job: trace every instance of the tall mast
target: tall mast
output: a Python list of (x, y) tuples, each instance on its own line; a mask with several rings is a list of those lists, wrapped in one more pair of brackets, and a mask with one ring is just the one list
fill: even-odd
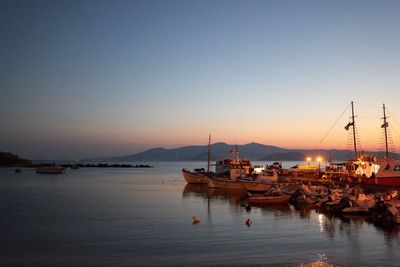
[(383, 104), (383, 112), (384, 118), (383, 116), (384, 124), (380, 127), (384, 128), (385, 138), (385, 143), (386, 153), (386, 157), (390, 156), (389, 155), (388, 149), (388, 145), (387, 130), (388, 124), (386, 119), (387, 119), (385, 111), (385, 104)]
[(357, 159), (357, 148), (356, 141), (355, 124), (355, 119), (354, 112), (353, 101), (351, 101), (351, 105), (352, 115), (352, 120), (353, 136), (353, 141), (354, 147), (355, 159)]
[(209, 134), (209, 138), (208, 149), (208, 157), (207, 172), (211, 171), (210, 170), (210, 158), (211, 142), (211, 134)]

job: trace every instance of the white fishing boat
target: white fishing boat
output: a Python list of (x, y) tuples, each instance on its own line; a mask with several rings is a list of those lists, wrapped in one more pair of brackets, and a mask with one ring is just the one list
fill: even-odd
[(241, 184), (240, 179), (250, 178), (253, 170), (252, 165), (248, 159), (243, 159), (239, 157), (240, 152), (236, 144), (230, 152), (229, 150), (228, 156), (224, 159), (216, 162), (216, 168), (215, 175), (209, 176), (208, 183), (209, 188), (233, 189), (240, 190), (244, 189)]

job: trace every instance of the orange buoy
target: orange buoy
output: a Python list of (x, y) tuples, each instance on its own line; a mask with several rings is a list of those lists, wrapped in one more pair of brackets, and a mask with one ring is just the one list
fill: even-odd
[(200, 217), (198, 216), (192, 216), (193, 224), (196, 224), (200, 222)]
[(245, 223), (249, 228), (251, 226), (252, 222), (250, 219), (247, 219), (245, 222)]

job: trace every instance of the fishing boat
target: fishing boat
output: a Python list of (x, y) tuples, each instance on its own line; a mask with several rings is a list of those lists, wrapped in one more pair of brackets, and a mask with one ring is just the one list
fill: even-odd
[(210, 175), (210, 160), (211, 140), (211, 135), (209, 135), (208, 150), (208, 155), (207, 172), (205, 172), (204, 168), (199, 168), (192, 171), (186, 169), (182, 169), (182, 173), (185, 180), (188, 184), (207, 184), (208, 177), (207, 174)]
[(36, 173), (41, 174), (60, 174), (64, 173), (65, 169), (65, 168), (62, 167), (57, 165), (41, 165), (36, 168)]
[(209, 188), (231, 189), (240, 190), (244, 190), (244, 189), (240, 181), (242, 179), (247, 179), (252, 178), (253, 167), (249, 159), (243, 159), (239, 157), (240, 152), (236, 144), (228, 153), (229, 155), (224, 159), (216, 162), (216, 170), (214, 175), (209, 175), (209, 178), (207, 182)]
[(199, 169), (195, 169), (195, 171), (191, 171), (186, 169), (182, 169), (182, 173), (185, 180), (188, 184), (207, 184), (208, 177), (207, 176), (203, 168)]
[(250, 160), (240, 158), (240, 152), (236, 144), (228, 153), (229, 155), (225, 159), (217, 161), (216, 164), (215, 175), (222, 177), (226, 177), (233, 180), (251, 175), (253, 169), (253, 165), (251, 164)]

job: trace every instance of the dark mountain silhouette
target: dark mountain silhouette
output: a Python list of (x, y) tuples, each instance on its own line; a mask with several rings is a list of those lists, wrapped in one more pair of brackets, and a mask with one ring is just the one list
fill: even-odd
[(31, 161), (21, 158), (17, 155), (7, 152), (0, 152), (0, 167), (27, 167), (32, 165)]
[[(341, 150), (333, 149), (329, 150), (307, 149), (288, 149), (267, 145), (255, 143), (251, 143), (243, 145), (238, 145), (241, 157), (253, 160), (264, 161), (262, 160), (273, 161), (287, 160), (302, 161), (308, 156), (315, 157), (318, 155), (322, 156), (326, 160), (346, 160), (353, 159), (354, 155), (353, 151), (349, 150)], [(178, 148), (169, 149), (161, 148), (153, 148), (140, 153), (117, 157), (97, 159), (88, 159), (86, 160), (107, 161), (118, 161), (122, 162), (127, 161), (206, 161), (208, 156), (208, 148), (207, 144), (202, 146), (186, 146)], [(233, 149), (233, 145), (220, 142), (211, 145), (211, 160), (213, 161), (224, 158), (228, 155), (229, 150)]]

